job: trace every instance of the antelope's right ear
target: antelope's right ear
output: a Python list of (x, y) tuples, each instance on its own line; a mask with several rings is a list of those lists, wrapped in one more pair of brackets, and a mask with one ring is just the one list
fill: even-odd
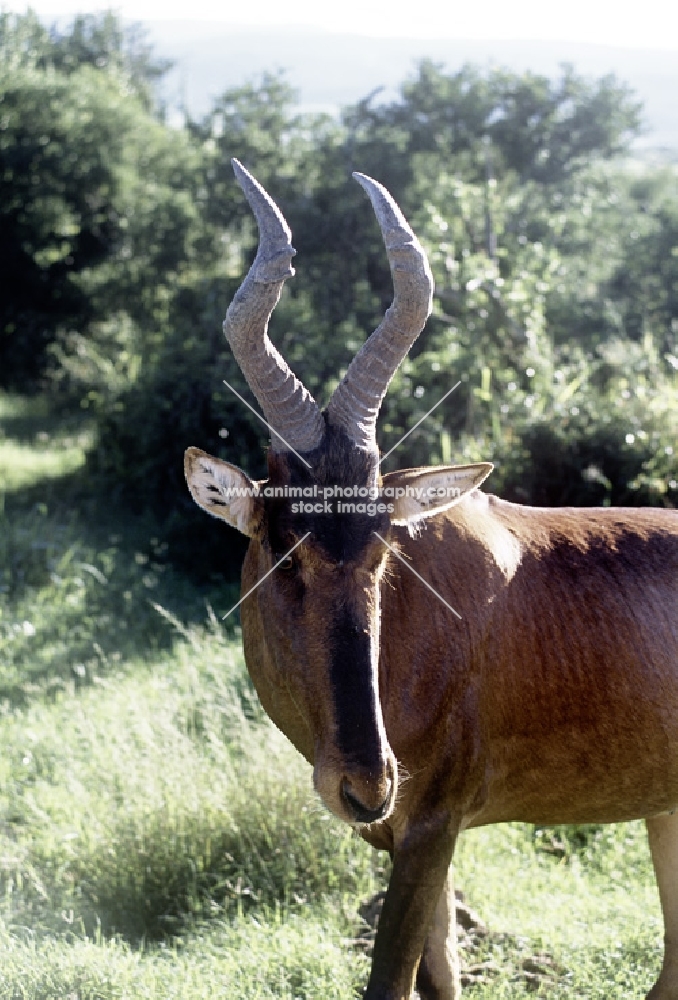
[(260, 484), (252, 480), (237, 467), (211, 456), (197, 448), (191, 447), (185, 451), (184, 469), (186, 480), (192, 496), (196, 503), (210, 514), (222, 519), (250, 538), (255, 532), (263, 514), (263, 505), (259, 495)]

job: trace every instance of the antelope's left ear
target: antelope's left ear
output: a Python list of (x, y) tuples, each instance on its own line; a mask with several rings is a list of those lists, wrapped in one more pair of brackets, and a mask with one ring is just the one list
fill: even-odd
[(489, 462), (468, 465), (410, 469), (386, 474), (383, 478), (384, 495), (396, 508), (390, 517), (393, 524), (400, 525), (411, 523), (445, 510), (457, 503), (467, 494), (480, 486), (494, 468)]

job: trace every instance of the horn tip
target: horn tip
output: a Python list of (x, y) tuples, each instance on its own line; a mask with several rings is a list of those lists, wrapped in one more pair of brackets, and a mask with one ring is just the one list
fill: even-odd
[(246, 180), (253, 180), (251, 175), (236, 157), (231, 158), (231, 164), (235, 175), (239, 182)]
[(360, 184), (363, 189), (369, 193), (370, 189), (382, 189), (382, 185), (368, 175), (362, 173), (357, 171), (352, 172), (352, 177)]

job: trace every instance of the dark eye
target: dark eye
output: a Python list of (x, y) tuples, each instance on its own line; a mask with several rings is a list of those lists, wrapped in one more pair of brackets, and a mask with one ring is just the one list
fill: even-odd
[(290, 554), (281, 558), (277, 563), (276, 568), (281, 571), (286, 572), (291, 571), (294, 567), (294, 560)]

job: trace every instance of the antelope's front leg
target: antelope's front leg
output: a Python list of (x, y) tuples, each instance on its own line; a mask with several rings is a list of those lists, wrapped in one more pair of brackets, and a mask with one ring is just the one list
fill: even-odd
[(410, 1000), (414, 989), (417, 970), (429, 929), (446, 883), (458, 830), (458, 822), (446, 815), (410, 824), (406, 833), (394, 848), (392, 873), (378, 926), (371, 972), (363, 1000)]
[(461, 994), (460, 971), (457, 941), (456, 900), (454, 885), (453, 867), (450, 867), (429, 929), (416, 978), (416, 989), (420, 1000), (460, 1000)]

